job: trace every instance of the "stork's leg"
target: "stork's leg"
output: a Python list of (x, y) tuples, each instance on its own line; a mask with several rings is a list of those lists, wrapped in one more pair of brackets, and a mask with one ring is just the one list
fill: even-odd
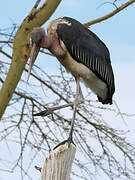
[(45, 110), (35, 114), (32, 115), (35, 116), (43, 116), (41, 117), (46, 116), (53, 113), (54, 111), (64, 108), (71, 106), (75, 105), (74, 104), (74, 102), (67, 104), (65, 104), (63, 105), (50, 108), (48, 108)]
[[(36, 116), (45, 116), (50, 114), (54, 112), (53, 111), (67, 107), (72, 106), (73, 106), (73, 114), (71, 123), (71, 127), (68, 139), (66, 141), (67, 141), (69, 146), (70, 146), (70, 144), (74, 141), (72, 140), (73, 136), (73, 131), (75, 119), (76, 115), (77, 109), (78, 104), (82, 103), (84, 99), (83, 96), (79, 82), (79, 77), (77, 77), (75, 78), (76, 82), (76, 94), (75, 99), (73, 103), (66, 104), (61, 106), (50, 108), (49, 109), (33, 115)], [(63, 142), (56, 146), (55, 148), (60, 145), (66, 142), (64, 141)]]
[[(50, 108), (48, 108), (45, 110), (35, 114), (32, 115), (35, 116), (43, 116), (41, 117), (46, 116), (52, 114), (54, 111), (68, 107), (71, 107), (69, 106), (73, 107), (75, 103), (73, 102), (66, 104), (63, 105)], [(79, 86), (79, 92), (78, 103), (81, 104), (82, 103), (84, 99), (80, 85)]]
[(74, 106), (73, 115), (71, 123), (71, 127), (68, 140), (68, 142), (69, 146), (71, 142), (73, 142), (72, 138), (73, 140), (73, 132), (75, 120), (77, 109), (77, 107), (79, 103), (79, 95), (81, 94), (82, 97), (82, 93), (79, 83), (79, 77), (77, 77), (75, 78), (76, 82), (76, 94), (74, 102)]

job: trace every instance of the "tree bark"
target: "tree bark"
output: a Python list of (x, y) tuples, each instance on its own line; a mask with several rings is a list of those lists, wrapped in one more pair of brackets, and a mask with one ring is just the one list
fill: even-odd
[(49, 155), (46, 157), (44, 165), (41, 171), (41, 176), (42, 176), (41, 180), (70, 180), (70, 175), (73, 161), (75, 156), (76, 148), (74, 144), (70, 144), (70, 147), (68, 147), (68, 143), (66, 141), (66, 143), (59, 146), (55, 149), (51, 151)]
[(12, 62), (8, 73), (5, 81), (0, 92), (0, 120), (4, 113), (7, 106), (11, 98), (20, 79), (26, 63), (29, 57), (30, 49), (30, 34), (34, 26), (40, 26), (45, 23), (48, 19), (53, 13), (61, 1), (62, 0), (48, 0), (39, 8), (37, 10), (35, 5), (34, 7), (30, 13), (24, 20), (20, 26), (15, 36), (13, 46)]

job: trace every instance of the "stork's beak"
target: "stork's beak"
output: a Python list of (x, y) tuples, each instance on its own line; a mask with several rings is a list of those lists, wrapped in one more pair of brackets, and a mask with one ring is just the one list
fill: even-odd
[(28, 77), (27, 82), (29, 80), (30, 74), (35, 61), (40, 49), (40, 46), (36, 45), (36, 43), (33, 43), (30, 54), (30, 62), (28, 72)]
[(44, 29), (39, 27), (35, 27), (35, 29), (34, 27), (31, 33), (31, 38), (32, 46), (30, 54), (30, 63), (28, 71), (28, 81), (30, 76), (30, 74), (32, 69), (32, 65), (33, 66), (39, 52), (41, 46), (42, 46), (41, 44), (42, 40), (45, 35)]

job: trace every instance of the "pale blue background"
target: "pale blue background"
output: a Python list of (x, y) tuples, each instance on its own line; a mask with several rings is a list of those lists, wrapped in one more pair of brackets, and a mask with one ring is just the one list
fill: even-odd
[[(109, 49), (111, 55), (112, 63), (114, 70), (116, 82), (116, 91), (114, 97), (122, 111), (132, 114), (135, 114), (135, 54), (134, 56), (135, 50), (135, 3), (110, 19), (101, 23), (92, 26), (91, 29), (93, 31), (103, 40)], [(78, 20), (83, 23), (104, 15), (111, 11), (115, 8), (110, 4), (106, 4), (100, 7), (98, 6), (107, 1), (103, 0), (63, 0), (52, 17), (48, 21), (57, 18), (61, 16), (69, 16), (74, 18)], [(25, 0), (21, 1), (15, 0), (4, 0), (6, 1), (1, 0), (0, 5), (0, 29), (2, 29), (13, 26), (11, 25), (17, 23), (18, 27), (34, 5), (35, 1), (33, 0)], [(44, 68), (48, 68), (49, 71), (56, 69), (58, 62), (54, 61), (43, 62), (41, 57), (36, 63)], [(131, 132), (132, 138), (133, 142), (135, 138), (134, 134), (135, 130), (134, 116), (126, 119), (127, 127)], [(20, 179), (17, 172), (9, 174), (2, 172), (0, 175), (0, 179), (8, 180), (11, 179)], [(121, 121), (117, 121), (112, 123), (114, 123), (116, 127), (121, 127)], [(34, 172), (33, 180), (39, 179), (39, 174)], [(127, 1), (118, 0), (118, 5), (119, 5)], [(103, 176), (104, 180), (109, 180)], [(43, 26), (46, 27), (48, 22)]]

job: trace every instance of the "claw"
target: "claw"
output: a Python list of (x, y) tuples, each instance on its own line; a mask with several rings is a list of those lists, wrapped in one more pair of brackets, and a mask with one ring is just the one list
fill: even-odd
[(73, 143), (75, 146), (75, 142), (74, 144), (72, 137), (69, 137), (67, 140), (68, 144), (68, 148), (69, 148), (71, 143)]
[(49, 115), (53, 113), (53, 111), (50, 107), (50, 110), (48, 107), (48, 109), (35, 114), (32, 115), (35, 116), (42, 116), (43, 117)]
[(54, 150), (60, 146), (61, 145), (65, 145), (63, 144), (68, 143), (68, 148), (69, 148), (71, 143), (73, 143), (75, 146), (75, 143), (70, 139), (69, 141), (69, 137), (68, 139), (63, 141), (53, 148), (53, 150)]

